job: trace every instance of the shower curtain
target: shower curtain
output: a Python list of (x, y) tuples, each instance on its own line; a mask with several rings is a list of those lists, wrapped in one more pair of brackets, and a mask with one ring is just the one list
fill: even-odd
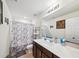
[(16, 55), (14, 56), (17, 56), (17, 53), (24, 50), (27, 50), (27, 46), (31, 44), (32, 44), (33, 40), (34, 24), (33, 26), (33, 24), (29, 24), (15, 21), (11, 21), (10, 24), (10, 55), (12, 56)]

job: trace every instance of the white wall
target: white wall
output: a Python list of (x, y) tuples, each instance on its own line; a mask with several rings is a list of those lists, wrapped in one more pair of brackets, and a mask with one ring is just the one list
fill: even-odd
[[(55, 19), (49, 19), (45, 21), (43, 21), (42, 25), (46, 25), (44, 24), (48, 25), (46, 26), (50, 28), (50, 24), (51, 25), (55, 26), (51, 29), (50, 29), (52, 36), (52, 37), (56, 37), (59, 38), (61, 36), (65, 36), (65, 30), (63, 29), (56, 29), (56, 21), (64, 19), (67, 20), (67, 19), (79, 17), (79, 11), (75, 11), (75, 12), (64, 15), (59, 17)], [(74, 18), (74, 20), (75, 20), (75, 19)]]
[(6, 57), (9, 53), (9, 25), (7, 25), (4, 21), (5, 21), (5, 17), (9, 18), (10, 21), (11, 19), (11, 15), (5, 2), (5, 0), (1, 0), (3, 1), (3, 24), (1, 25), (0, 26), (0, 57)]

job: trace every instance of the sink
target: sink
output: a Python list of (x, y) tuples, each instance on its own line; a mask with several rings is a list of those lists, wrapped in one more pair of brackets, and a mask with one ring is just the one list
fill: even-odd
[(54, 41), (50, 38), (44, 38), (44, 40), (50, 43)]

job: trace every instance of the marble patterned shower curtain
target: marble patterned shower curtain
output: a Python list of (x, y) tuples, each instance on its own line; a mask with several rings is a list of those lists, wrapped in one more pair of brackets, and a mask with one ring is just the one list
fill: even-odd
[(11, 39), (10, 44), (10, 55), (13, 56), (15, 55), (20, 51), (28, 49), (26, 48), (28, 44), (29, 45), (32, 44), (33, 40), (34, 24), (33, 26), (33, 24), (29, 24), (20, 22), (12, 21), (10, 25), (10, 41)]

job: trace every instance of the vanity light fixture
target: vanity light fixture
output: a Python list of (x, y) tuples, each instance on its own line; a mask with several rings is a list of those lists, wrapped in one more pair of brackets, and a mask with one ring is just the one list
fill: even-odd
[(49, 10), (48, 11), (47, 13), (49, 13), (58, 9), (59, 8), (59, 4), (57, 4), (57, 5), (53, 7)]

